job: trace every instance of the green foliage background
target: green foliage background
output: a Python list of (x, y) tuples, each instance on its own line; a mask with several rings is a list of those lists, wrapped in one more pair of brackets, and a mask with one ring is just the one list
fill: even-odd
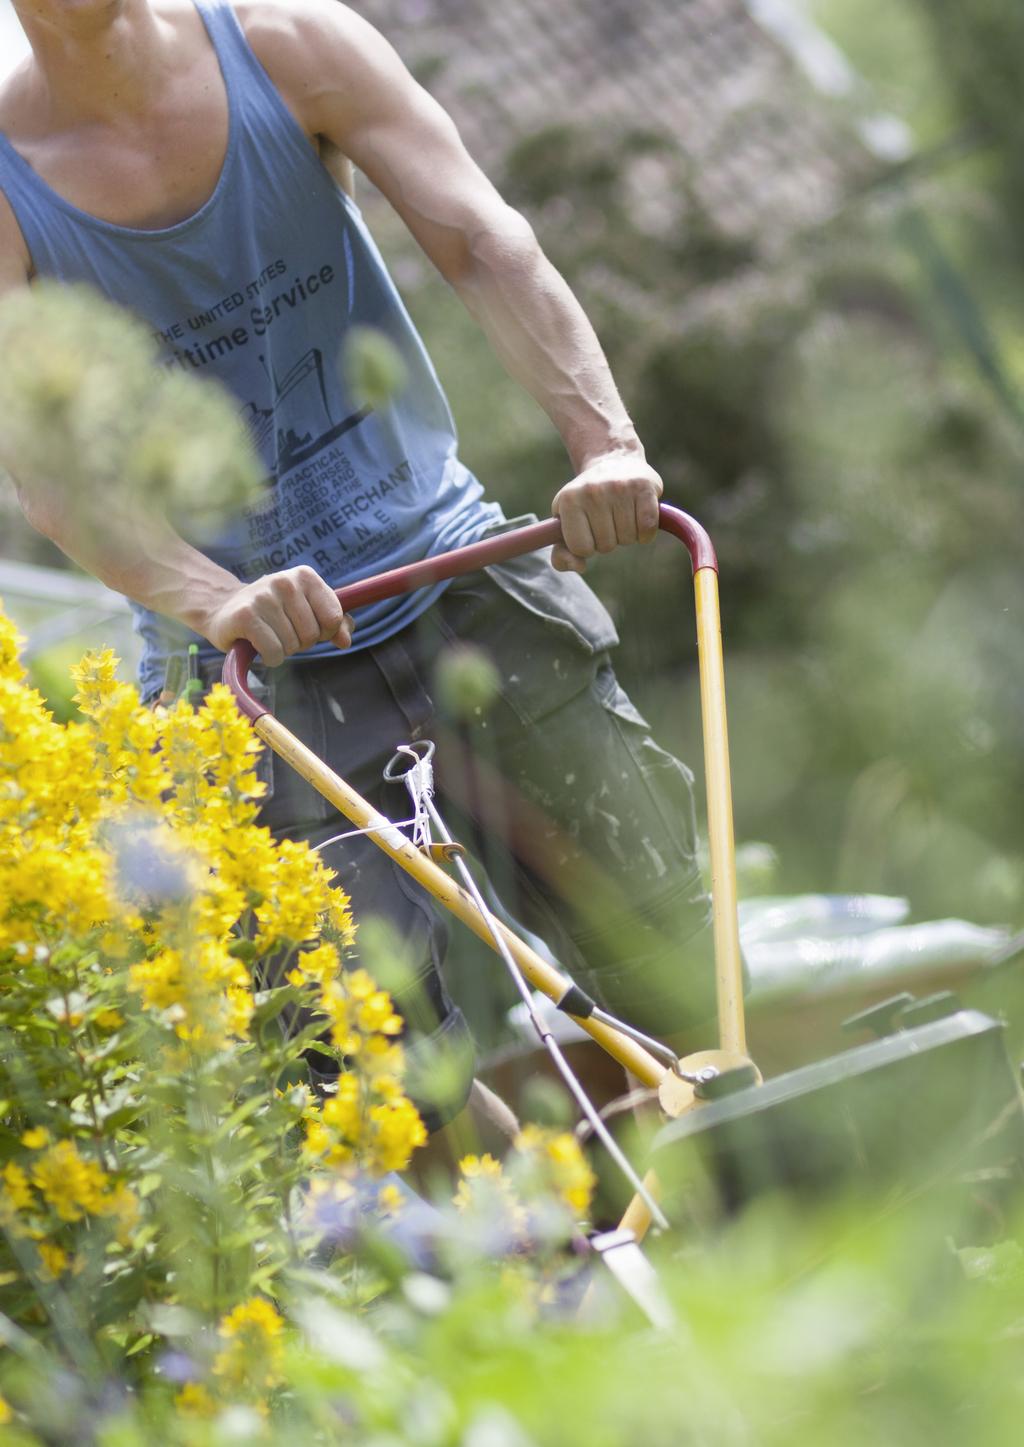
[[(830, 222), (771, 248), (759, 235), (724, 235), (699, 201), (685, 159), (654, 118), (644, 131), (583, 128), (563, 120), (512, 148), (497, 183), (524, 210), (592, 316), (668, 497), (709, 527), (720, 555), (738, 837), (770, 841), (781, 858), (778, 888), (907, 893), (918, 918), (956, 915), (1019, 927), (1024, 909), (1024, 853), (1019, 814), (1022, 710), (1020, 541), (1024, 528), (1024, 414), (1016, 393), (1024, 325), (1020, 298), (1014, 148), (1018, 117), (993, 55), (1021, 55), (1016, 21), (998, 5), (956, 11), (937, 3), (872, 6), (823, 0), (813, 10), (848, 51), (868, 87), (848, 104), (850, 128), (867, 108), (890, 109), (910, 125), (916, 149), (907, 164), (874, 167)], [(538, 409), (507, 382), (474, 326), (426, 273), (370, 200), (453, 399), (466, 459), (511, 513), (547, 510), (566, 469), (563, 451)], [(636, 551), (592, 564), (590, 578), (614, 610), (624, 642), (617, 666), (661, 737), (696, 764), (700, 755), (689, 583), (677, 552), (665, 541), (653, 553)], [(636, 175), (657, 176), (658, 224), (637, 199)]]

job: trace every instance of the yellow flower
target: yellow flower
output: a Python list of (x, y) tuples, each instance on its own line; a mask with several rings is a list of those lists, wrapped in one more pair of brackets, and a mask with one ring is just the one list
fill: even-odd
[(260, 930), (257, 942), (265, 951), (280, 943), (300, 945), (316, 936), (321, 918), (330, 905), (330, 886), (327, 870), (305, 842), (285, 840), (277, 842), (275, 864), (264, 899), (254, 910)]
[(273, 1386), (278, 1380), (283, 1351), (282, 1337), (284, 1322), (272, 1304), (264, 1298), (254, 1297), (238, 1306), (220, 1321), (218, 1332), (225, 1345), (215, 1358), (213, 1365), (214, 1374), (238, 1385), (245, 1385), (258, 1390)]
[(526, 1125), (515, 1141), (515, 1149), (520, 1155), (533, 1158), (542, 1177), (547, 1180), (554, 1192), (569, 1208), (577, 1219), (584, 1217), (589, 1209), (596, 1181), (577, 1140), (570, 1132), (559, 1132), (534, 1125)]
[(144, 1007), (151, 1010), (163, 1010), (180, 1003), (184, 992), (183, 979), (183, 959), (179, 950), (167, 949), (132, 966), (129, 972), (129, 978), (132, 986), (141, 995)]
[(187, 1382), (174, 1397), (175, 1406), (186, 1416), (205, 1418), (213, 1417), (217, 1410), (217, 1403), (203, 1384), (196, 1382)]
[(460, 1162), (461, 1179), (452, 1201), (457, 1209), (487, 1222), (490, 1229), (498, 1233), (506, 1233), (513, 1241), (524, 1241), (527, 1234), (527, 1215), (500, 1163), (488, 1153), (481, 1156), (470, 1154)]
[(115, 1223), (115, 1231), (117, 1239), (123, 1246), (129, 1243), (132, 1232), (139, 1221), (140, 1209), (138, 1196), (123, 1182), (116, 1185), (113, 1190), (103, 1199), (95, 1213), (112, 1218)]
[(301, 952), (297, 958), (295, 968), (298, 983), (306, 979), (318, 983), (325, 990), (338, 976), (342, 967), (338, 951), (332, 943), (322, 942), (314, 948)]
[[(7, 1425), (13, 1420), (13, 1411), (6, 1399), (0, 1394), (0, 1425)], [(2, 662), (2, 653), (0, 653), (0, 662)], [(0, 620), (2, 620), (2, 615), (0, 615)]]
[(373, 1075), (371, 1079), (371, 1087), (373, 1092), (386, 1102), (395, 1103), (403, 1094), (402, 1083), (398, 1076), (387, 1072)]
[(101, 936), (99, 942), (99, 948), (108, 960), (119, 961), (126, 959), (131, 954), (131, 940), (127, 930), (106, 930)]
[(459, 1163), (459, 1169), (462, 1176), (468, 1179), (479, 1177), (487, 1177), (496, 1178), (501, 1176), (502, 1172), (501, 1162), (486, 1152), (482, 1157), (472, 1154), (465, 1156)]
[(103, 1214), (108, 1203), (104, 1193), (109, 1180), (105, 1171), (96, 1163), (81, 1157), (73, 1141), (64, 1140), (53, 1145), (38, 1157), (32, 1168), (31, 1179), (46, 1201), (53, 1206), (62, 1220), (79, 1221), (84, 1213)]
[(176, 948), (163, 949), (131, 966), (128, 975), (131, 988), (140, 994), (145, 1008), (165, 1017), (179, 1038), (201, 1049), (222, 1049), (230, 1038), (245, 1038), (253, 1008), (249, 974), (243, 963), (232, 955), (227, 940), (204, 937), (187, 951)]
[(369, 974), (365, 969), (359, 968), (346, 973), (345, 982), (346, 992), (352, 1000), (359, 1001), (368, 1000), (373, 994), (376, 988), (375, 983)]
[(378, 1195), (378, 1206), (382, 1213), (389, 1217), (397, 1217), (401, 1212), (405, 1203), (405, 1197), (400, 1189), (395, 1185), (390, 1183), (380, 1188)]
[(390, 996), (384, 991), (374, 990), (370, 995), (360, 1001), (356, 1013), (356, 1019), (359, 1029), (366, 1033), (378, 1032), (387, 1035), (396, 1035), (402, 1032), (403, 1023), (400, 1017), (393, 1011)]
[(355, 936), (355, 927), (346, 896), (339, 889), (332, 889), (327, 914), (327, 923), (337, 934), (342, 948), (349, 949), (353, 945)]
[(226, 992), (225, 1027), (230, 1035), (242, 1040), (247, 1032), (254, 1008), (254, 1000), (250, 990), (240, 985), (230, 985)]
[[(118, 662), (109, 649), (87, 656), (75, 671), (80, 720), (57, 724), (39, 694), (25, 686), (13, 627), (0, 616), (0, 950), (39, 994), (39, 1004), (76, 1035), (88, 1027), (101, 1038), (81, 1041), (98, 1063), (130, 1076), (136, 1063), (124, 1057), (134, 1037), (127, 999), (161, 1031), (160, 1069), (195, 1070), (198, 1056), (228, 1050), (249, 1034), (259, 957), (280, 949), (305, 1005), (321, 1016), (323, 1037), (350, 1058), (353, 1066), (322, 1105), (299, 1094), (284, 1117), (304, 1129), (303, 1154), (316, 1179), (343, 1190), (345, 1173), (378, 1175), (403, 1166), (426, 1133), (403, 1089), (402, 1022), (389, 996), (364, 969), (345, 973), (345, 954), (354, 937), (349, 901), (319, 857), (303, 843), (278, 843), (256, 821), (262, 789), (255, 772), (261, 746), (227, 690), (215, 688), (198, 711), (184, 704), (158, 714), (140, 707), (135, 689), (117, 677)], [(0, 1168), (0, 1214), (5, 1230), (39, 1243), (42, 1269), (64, 1278), (87, 1260), (57, 1221), (93, 1232), (100, 1217), (129, 1245), (142, 1210), (136, 1192), (107, 1171), (84, 1138), (55, 1141), (43, 1126), (24, 1131), (24, 1159)], [(247, 1325), (235, 1312), (225, 1319), (221, 1349), (223, 1375), (242, 1369), (240, 1341), (272, 1307), (263, 1302)], [(142, 867), (153, 852), (175, 878), (167, 887), (150, 884), (155, 872)]]
[(24, 641), (11, 620), (3, 612), (2, 600), (0, 600), (0, 677), (18, 683), (24, 676), (24, 669), (20, 662), (19, 656), (20, 646)]
[[(460, 1180), (452, 1201), (458, 1210), (465, 1211), (484, 1201), (493, 1192), (503, 1192), (507, 1194), (509, 1189), (503, 1178), (503, 1169), (501, 1163), (488, 1153), (481, 1156), (470, 1154), (459, 1161)], [(482, 1192), (477, 1183), (484, 1183)]]
[(5, 1166), (2, 1173), (6, 1198), (11, 1208), (16, 1211), (27, 1211), (32, 1209), (34, 1204), (32, 1189), (25, 1172), (20, 1165), (12, 1161)]
[(61, 1275), (68, 1265), (68, 1259), (66, 1251), (54, 1243), (39, 1240), (37, 1247), (42, 1263), (44, 1278), (55, 1279)]
[(325, 1156), (331, 1148), (333, 1143), (333, 1136), (321, 1119), (312, 1119), (307, 1122), (303, 1147), (304, 1153), (317, 1158)]
[(116, 677), (117, 658), (112, 649), (87, 652), (77, 665), (71, 667), (71, 677), (78, 687), (73, 699), (80, 711), (87, 716), (93, 717), (101, 710), (120, 685)]
[(416, 1108), (407, 1098), (375, 1105), (369, 1110), (373, 1156), (365, 1163), (372, 1174), (377, 1175), (405, 1169), (414, 1150), (426, 1142), (427, 1134)]
[(358, 1140), (361, 1132), (362, 1106), (360, 1081), (352, 1071), (339, 1076), (336, 1092), (325, 1101), (321, 1109), (321, 1120), (353, 1143)]
[(232, 1338), (252, 1330), (257, 1336), (268, 1340), (279, 1336), (283, 1330), (284, 1322), (272, 1303), (261, 1297), (253, 1297), (235, 1308), (221, 1320), (218, 1330), (223, 1337)]
[(266, 786), (256, 778), (255, 765), (262, 748), (247, 719), (240, 714), (231, 692), (219, 684), (212, 689), (197, 712), (184, 700), (167, 712), (162, 722), (162, 756), (173, 784), (175, 809), (183, 819), (224, 831), (251, 824)]

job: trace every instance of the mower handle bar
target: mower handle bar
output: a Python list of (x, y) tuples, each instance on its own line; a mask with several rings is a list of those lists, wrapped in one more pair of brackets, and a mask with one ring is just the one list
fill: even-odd
[[(492, 565), (563, 541), (559, 519), (553, 518), (529, 525), (341, 587), (335, 590), (345, 612)], [(690, 554), (693, 571), (709, 568), (717, 573), (717, 562), (710, 536), (698, 522), (681, 509), (662, 502), (659, 509), (659, 529), (671, 534), (684, 543)], [(247, 676), (257, 652), (248, 640), (238, 640), (228, 649), (221, 677), (234, 694), (241, 711), (253, 721), (269, 711), (249, 690)]]
[[(711, 540), (702, 526), (681, 509), (661, 503), (658, 527), (686, 544), (693, 568), (707, 799), (707, 813), (720, 1045), (732, 1063), (747, 1061), (742, 991), (742, 966), (738, 928), (731, 790), (718, 594), (717, 562)], [(345, 612), (563, 541), (559, 519), (548, 519), (337, 589), (337, 595)], [(248, 688), (248, 673), (256, 654), (251, 642), (235, 642), (226, 655), (222, 676), (260, 736), (355, 823), (364, 823), (374, 811), (289, 733)], [(393, 854), (402, 868), (417, 878), (436, 867), (413, 852), (400, 832), (401, 856)], [(451, 882), (442, 874), (426, 886), (435, 897), (446, 900)], [(390, 854), (396, 846), (377, 833), (374, 840)], [(639, 1068), (642, 1077), (648, 1066), (661, 1069), (649, 1054)], [(447, 905), (464, 918), (455, 901)]]

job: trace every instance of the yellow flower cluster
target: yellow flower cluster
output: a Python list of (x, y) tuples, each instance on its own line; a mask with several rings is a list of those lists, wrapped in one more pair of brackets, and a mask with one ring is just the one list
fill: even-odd
[(511, 1179), (506, 1174), (501, 1163), (489, 1154), (468, 1155), (459, 1162), (460, 1180), (453, 1201), (458, 1210), (486, 1225), (488, 1234), (523, 1247), (527, 1242), (529, 1235), (528, 1215)]
[(469, 1204), (471, 1197), (471, 1181), (480, 1180), (496, 1182), (501, 1179), (503, 1175), (501, 1163), (488, 1153), (481, 1156), (470, 1154), (464, 1157), (459, 1163), (461, 1179), (455, 1198), (455, 1204), (462, 1210)]
[(163, 949), (131, 966), (128, 973), (131, 985), (140, 995), (145, 1008), (162, 1014), (173, 1026), (177, 1037), (195, 1047), (223, 1045), (229, 1037), (245, 1038), (254, 1005), (249, 971), (243, 963), (229, 953), (229, 948), (221, 941), (201, 938), (187, 950)]
[(217, 1403), (209, 1391), (201, 1382), (189, 1381), (184, 1384), (174, 1398), (175, 1406), (185, 1418), (205, 1419), (213, 1417), (217, 1411)]
[(490, 1155), (469, 1155), (460, 1162), (460, 1181), (454, 1199), (456, 1207), (463, 1211), (498, 1213), (510, 1228), (513, 1237), (522, 1238), (527, 1228), (527, 1216), (522, 1204), (526, 1198), (541, 1197), (548, 1193), (562, 1201), (576, 1221), (585, 1218), (590, 1206), (596, 1179), (574, 1135), (527, 1124), (516, 1138), (509, 1173)]
[[(351, 942), (353, 929), (347, 898), (332, 886), (332, 874), (304, 843), (279, 843), (254, 822), (264, 788), (254, 772), (261, 747), (228, 690), (217, 684), (197, 711), (183, 700), (168, 711), (143, 709), (133, 686), (117, 680), (117, 660), (109, 649), (87, 655), (73, 671), (82, 721), (59, 726), (23, 677), (16, 632), (0, 611), (0, 955), (10, 949), (14, 965), (55, 953), (64, 942), (95, 946), (106, 961), (129, 964), (128, 981), (144, 1007), (194, 1049), (213, 1050), (245, 1037), (253, 1007), (251, 975), (243, 960), (318, 942), (325, 928), (343, 949)], [(119, 1015), (98, 1004), (109, 1029)], [(364, 1017), (379, 1001), (360, 1002)]]
[(97, 772), (104, 782), (101, 798), (104, 813), (108, 813), (127, 803), (157, 807), (168, 784), (168, 774), (157, 746), (159, 741), (159, 721), (152, 711), (140, 708), (136, 689), (116, 678), (117, 659), (112, 650), (106, 649), (85, 656), (71, 671), (78, 688), (75, 699), (80, 711), (94, 726), (91, 732)]
[(126, 1242), (139, 1216), (138, 1196), (123, 1182), (116, 1182), (98, 1162), (81, 1155), (74, 1140), (62, 1140), (51, 1144), (48, 1130), (38, 1127), (24, 1133), (20, 1143), (33, 1153), (28, 1171), (17, 1161), (8, 1161), (0, 1175), (0, 1227), (12, 1237), (34, 1241), (39, 1254), (42, 1276), (52, 1280), (73, 1264), (64, 1246), (46, 1238), (60, 1232), (62, 1224), (80, 1222), (88, 1217), (112, 1219), (118, 1241)]
[(107, 830), (108, 849), (132, 856), (115, 871), (129, 932), (147, 922), (149, 948), (129, 968), (129, 982), (144, 1006), (196, 1050), (224, 1049), (232, 1039), (245, 1039), (253, 1007), (252, 980), (238, 944), (249, 941), (253, 955), (298, 948), (328, 926), (344, 945), (352, 939), (352, 924), (346, 897), (332, 887), (332, 875), (306, 844), (276, 843), (267, 829), (254, 824), (264, 787), (255, 774), (261, 747), (226, 687), (215, 685), (197, 711), (184, 699), (168, 710), (142, 710), (134, 688), (116, 680), (116, 659), (109, 650), (87, 656), (74, 672), (77, 704), (87, 721), (94, 752), (94, 773), (104, 780), (101, 816), (123, 820), (126, 809), (149, 810), (157, 820), (137, 827), (149, 868), (139, 866), (135, 839)]
[(394, 1012), (389, 994), (378, 989), (366, 970), (343, 971), (335, 946), (325, 943), (300, 955), (288, 978), (293, 985), (315, 984), (317, 1007), (328, 1022), (331, 1042), (353, 1066), (339, 1077), (335, 1091), (320, 1105), (312, 1103), (306, 1108), (304, 1153), (310, 1160), (327, 1167), (354, 1166), (375, 1176), (406, 1168), (413, 1150), (425, 1142), (427, 1133), (415, 1108), (402, 1091), (404, 1062), (402, 1046), (395, 1037), (402, 1031), (402, 1019)]
[(279, 1382), (283, 1350), (284, 1321), (272, 1304), (263, 1297), (253, 1297), (236, 1307), (220, 1321), (218, 1335), (224, 1344), (214, 1359), (213, 1374), (231, 1385), (264, 1391)]
[[(401, 1170), (427, 1136), (416, 1110), (403, 1093), (402, 1023), (389, 998), (363, 970), (344, 971), (342, 959), (354, 936), (348, 900), (316, 853), (299, 843), (278, 843), (256, 821), (263, 789), (255, 770), (261, 746), (226, 688), (214, 687), (198, 709), (184, 702), (164, 711), (142, 709), (134, 687), (117, 679), (117, 661), (109, 649), (86, 656), (74, 672), (80, 719), (59, 725), (24, 678), (15, 631), (0, 609), (0, 1027), (19, 1031), (19, 1049), (36, 1049), (59, 1084), (49, 1125), (24, 1132), (20, 1154), (0, 1168), (0, 1228), (35, 1247), (16, 1256), (41, 1281), (79, 1270), (81, 1242), (105, 1219), (126, 1256), (139, 1238), (140, 1196), (123, 1179), (122, 1147), (157, 1181), (145, 1158), (145, 1129), (122, 1138), (106, 1122), (138, 1119), (140, 1070), (196, 1069), (209, 1079), (223, 1068), (235, 1079), (235, 1046), (246, 1043), (249, 1067), (256, 1070), (264, 1044), (248, 1040), (257, 995), (252, 963), (275, 955), (303, 1009), (323, 1019), (324, 1043), (350, 1067), (322, 1104), (300, 1090), (286, 1112), (303, 1136), (300, 1165), (321, 1180)], [(260, 1323), (273, 1336), (268, 1304), (258, 1299), (249, 1316), (233, 1314), (223, 1322), (222, 1376)], [(143, 1029), (158, 1031), (164, 1044), (139, 1067)], [(86, 1121), (98, 1137), (86, 1145)]]
[(39, 694), (27, 686), (17, 654), (19, 638), (9, 620), (0, 612), (0, 952), (9, 948), (21, 959), (50, 941), (49, 921), (58, 919), (69, 932), (86, 933), (114, 913), (108, 858), (93, 846), (92, 828), (98, 812), (93, 753), (86, 729), (82, 725), (63, 727), (55, 722)]
[(222, 1317), (217, 1328), (219, 1347), (214, 1357), (209, 1385), (199, 1381), (186, 1382), (175, 1396), (175, 1406), (185, 1419), (211, 1419), (225, 1405), (243, 1398), (264, 1417), (269, 1414), (265, 1395), (282, 1381), (284, 1321), (272, 1303), (263, 1297), (253, 1295)]
[(568, 1207), (576, 1220), (584, 1219), (589, 1209), (596, 1179), (575, 1136), (568, 1132), (561, 1132), (531, 1124), (524, 1127), (515, 1141), (515, 1152), (532, 1164), (541, 1178), (538, 1184), (548, 1189)]

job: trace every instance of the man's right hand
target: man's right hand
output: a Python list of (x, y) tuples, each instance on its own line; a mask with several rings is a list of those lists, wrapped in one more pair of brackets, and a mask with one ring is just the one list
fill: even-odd
[(344, 613), (336, 594), (312, 568), (303, 565), (265, 576), (238, 589), (212, 609), (201, 631), (215, 647), (224, 653), (240, 638), (250, 642), (268, 666), (277, 667), (287, 658), (318, 643), (331, 642), (341, 650), (350, 646), (355, 625), (351, 616)]

